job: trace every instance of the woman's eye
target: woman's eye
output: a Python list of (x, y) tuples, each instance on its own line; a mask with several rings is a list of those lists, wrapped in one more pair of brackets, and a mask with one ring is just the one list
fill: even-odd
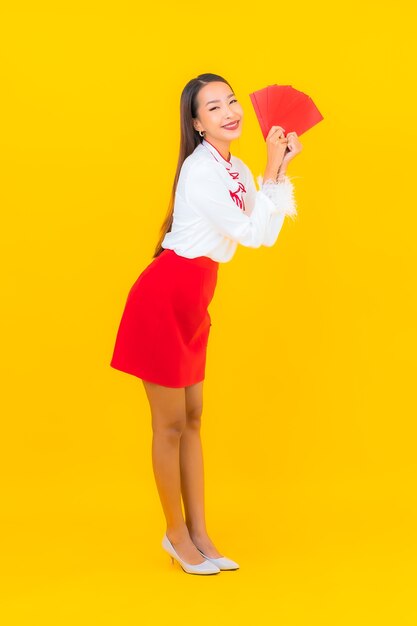
[[(229, 104), (233, 102), (237, 102), (237, 99), (232, 99), (234, 100), (231, 100)], [(215, 107), (208, 109), (211, 111), (216, 109), (217, 108), (219, 107)]]

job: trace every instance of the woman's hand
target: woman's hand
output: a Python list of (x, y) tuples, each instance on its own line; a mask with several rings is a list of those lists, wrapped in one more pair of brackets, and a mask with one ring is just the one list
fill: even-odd
[(271, 179), (276, 179), (278, 171), (283, 161), (283, 159), (287, 149), (287, 139), (284, 134), (284, 129), (280, 126), (272, 126), (266, 138), (267, 154), (267, 163), (264, 175), (264, 180)]
[(303, 147), (295, 131), (293, 131), (288, 133), (286, 137), (287, 141), (287, 147), (288, 149), (282, 161), (281, 165), (280, 170), (285, 170), (288, 164), (296, 155), (300, 153)]
[(287, 145), (287, 139), (285, 136), (285, 130), (280, 126), (272, 126), (266, 138), (267, 154), (267, 163), (279, 167), (280, 166), (286, 151)]

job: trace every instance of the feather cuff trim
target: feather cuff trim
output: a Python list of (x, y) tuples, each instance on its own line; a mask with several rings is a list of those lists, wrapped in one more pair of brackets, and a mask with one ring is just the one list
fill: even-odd
[(257, 180), (259, 188), (274, 204), (276, 209), (281, 213), (293, 218), (297, 215), (297, 206), (294, 194), (294, 187), (291, 181), (287, 175), (284, 176), (284, 181), (280, 182), (276, 182), (271, 179), (267, 179), (264, 183), (262, 175), (258, 175)]

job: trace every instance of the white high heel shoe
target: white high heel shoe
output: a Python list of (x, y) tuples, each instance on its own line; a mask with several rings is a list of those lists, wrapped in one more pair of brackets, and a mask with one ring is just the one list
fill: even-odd
[(225, 571), (226, 570), (235, 570), (239, 569), (239, 565), (233, 560), (223, 556), (217, 558), (209, 557), (202, 552), (198, 547), (198, 550), (204, 557), (215, 565), (221, 570)]
[(185, 572), (195, 574), (216, 574), (220, 572), (220, 568), (213, 563), (207, 559), (201, 563), (195, 564), (190, 564), (181, 559), (170, 541), (165, 532), (165, 534), (162, 540), (162, 546), (170, 555), (173, 563), (175, 558)]

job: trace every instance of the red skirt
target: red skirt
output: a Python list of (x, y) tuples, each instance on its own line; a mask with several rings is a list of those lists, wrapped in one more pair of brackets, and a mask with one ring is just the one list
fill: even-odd
[(205, 378), (206, 353), (211, 323), (211, 318), (207, 308), (214, 294), (219, 263), (206, 256), (202, 256), (190, 259), (179, 255), (169, 249), (164, 249), (141, 273), (129, 291), (117, 333), (113, 354), (110, 365), (114, 368), (133, 375), (144, 380), (170, 387), (185, 387), (201, 381)]

